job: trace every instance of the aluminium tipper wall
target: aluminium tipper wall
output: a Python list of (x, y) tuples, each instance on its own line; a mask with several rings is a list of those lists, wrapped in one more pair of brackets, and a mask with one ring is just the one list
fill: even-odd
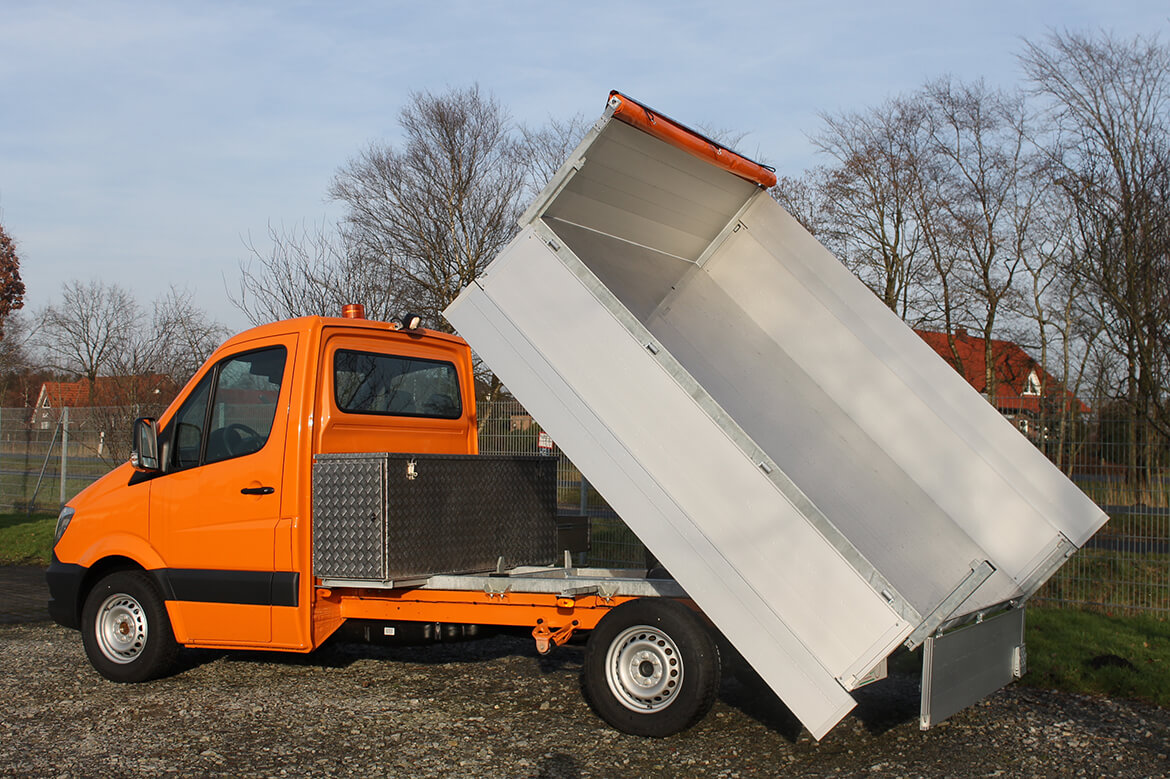
[(988, 560), (997, 570), (962, 607), (965, 613), (1030, 594), (1053, 570), (1053, 562), (1083, 544), (1106, 516), (1019, 433), (769, 197), (757, 198), (741, 215), (742, 225), (705, 263), (677, 284), (670, 303), (649, 316), (646, 326), (834, 525), (922, 616), (929, 615), (968, 574), (972, 564)]
[[(931, 615), (937, 620), (1027, 594), (1104, 521), (1104, 516), (760, 189), (617, 121), (602, 121), (530, 211), (523, 231), (446, 312), (451, 322), (818, 739), (853, 706), (847, 690)], [(997, 569), (957, 612), (947, 597), (986, 561)]]

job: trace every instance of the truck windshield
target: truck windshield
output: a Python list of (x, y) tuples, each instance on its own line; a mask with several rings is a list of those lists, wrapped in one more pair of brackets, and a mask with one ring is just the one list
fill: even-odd
[(337, 407), (344, 412), (353, 413), (458, 419), (462, 413), (458, 375), (452, 363), (416, 358), (338, 349), (334, 357), (334, 388)]

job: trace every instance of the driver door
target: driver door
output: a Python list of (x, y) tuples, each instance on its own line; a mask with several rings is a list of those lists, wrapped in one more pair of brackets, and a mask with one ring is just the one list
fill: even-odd
[(218, 361), (203, 375), (160, 435), (168, 471), (151, 482), (150, 537), (167, 565), (159, 574), (164, 580), (169, 609), (177, 630), (189, 643), (253, 644), (271, 641), (272, 606), (289, 583), (282, 580), (291, 577), (295, 593), (295, 573), (274, 571), (275, 530), (280, 517), (281, 489), (297, 336), (272, 337)]

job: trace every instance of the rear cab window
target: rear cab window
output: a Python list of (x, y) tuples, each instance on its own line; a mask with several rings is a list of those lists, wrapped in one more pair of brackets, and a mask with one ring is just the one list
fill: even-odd
[(478, 452), (472, 363), (466, 345), (444, 334), (408, 335), (362, 327), (340, 328), (325, 330), (317, 372), (319, 391), (314, 418), (313, 453), (404, 452), (446, 454), (473, 454)]
[(458, 373), (453, 363), (422, 358), (342, 349), (334, 353), (333, 363), (335, 403), (338, 409), (346, 413), (448, 419), (459, 419), (463, 412)]

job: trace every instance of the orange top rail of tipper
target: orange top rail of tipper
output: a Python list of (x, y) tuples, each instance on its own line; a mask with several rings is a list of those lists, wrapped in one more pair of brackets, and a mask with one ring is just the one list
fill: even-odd
[(767, 190), (778, 182), (774, 169), (751, 160), (725, 147), (690, 128), (615, 90), (610, 93), (608, 105), (613, 108), (616, 118), (693, 155), (743, 178), (756, 183)]

